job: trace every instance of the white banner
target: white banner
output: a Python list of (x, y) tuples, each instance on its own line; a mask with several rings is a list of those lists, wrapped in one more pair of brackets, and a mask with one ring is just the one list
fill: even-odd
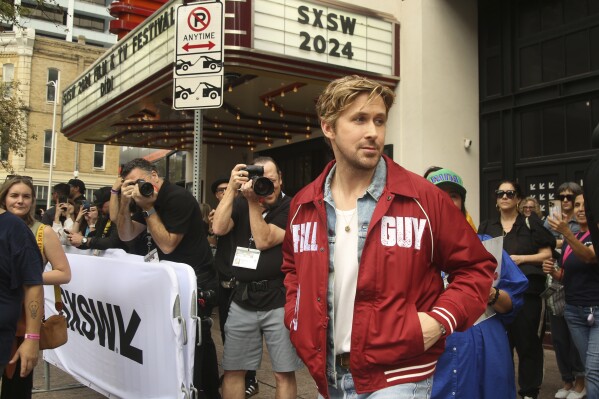
[[(61, 286), (68, 324), (68, 343), (58, 349), (44, 351), (44, 359), (70, 374), (82, 383), (109, 397), (130, 398), (188, 398), (192, 376), (188, 361), (190, 350), (192, 360), (195, 347), (189, 339), (195, 321), (191, 317), (191, 298), (195, 298), (196, 281), (193, 269), (186, 265), (168, 262), (154, 263), (144, 263), (142, 257), (128, 254), (121, 250), (104, 250), (101, 256), (90, 256), (89, 252), (67, 247), (66, 249), (72, 272), (71, 282)], [(53, 286), (45, 286), (46, 315), (55, 314)], [(184, 328), (189, 338), (186, 345)]]

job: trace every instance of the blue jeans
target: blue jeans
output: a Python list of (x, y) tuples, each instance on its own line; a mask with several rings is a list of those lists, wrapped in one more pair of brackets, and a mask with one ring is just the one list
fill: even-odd
[[(566, 304), (564, 315), (565, 317), (574, 342), (579, 352), (582, 361), (586, 369), (586, 385), (588, 398), (599, 398), (599, 306), (587, 307)], [(588, 317), (592, 313), (595, 320), (590, 326), (588, 322)]]
[[(338, 388), (329, 385), (329, 389), (330, 399), (395, 399), (399, 398), (406, 399), (430, 399), (432, 390), (433, 377), (418, 382), (406, 383), (389, 387), (378, 391), (360, 394), (356, 393), (352, 376), (348, 373), (343, 374), (337, 373)], [(319, 393), (318, 399), (324, 399)]]

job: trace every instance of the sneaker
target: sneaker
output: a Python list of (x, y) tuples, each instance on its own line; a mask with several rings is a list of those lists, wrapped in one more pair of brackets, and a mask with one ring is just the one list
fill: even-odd
[(251, 379), (246, 380), (246, 386), (245, 397), (246, 399), (251, 397), (259, 393), (259, 386), (257, 380), (253, 378), (249, 378)]
[(567, 399), (567, 398), (571, 391), (564, 388), (561, 388), (556, 392), (555, 397), (557, 399)]
[(571, 390), (567, 397), (567, 399), (582, 399), (586, 398), (586, 388), (584, 388), (580, 393), (575, 391), (576, 390)]

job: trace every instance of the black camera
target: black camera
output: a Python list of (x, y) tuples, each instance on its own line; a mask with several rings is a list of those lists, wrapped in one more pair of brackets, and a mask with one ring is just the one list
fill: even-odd
[(217, 302), (217, 295), (215, 291), (210, 289), (202, 290), (203, 289), (198, 289), (198, 294), (197, 292), (198, 299), (198, 303), (200, 307), (213, 306), (215, 306)]
[(248, 178), (253, 181), (253, 189), (256, 195), (261, 196), (268, 196), (274, 192), (274, 186), (273, 182), (269, 178), (263, 177), (264, 171), (264, 167), (259, 165), (249, 165), (245, 168), (241, 170), (248, 171)]
[(138, 184), (139, 192), (145, 197), (150, 197), (153, 195), (154, 191), (154, 186), (150, 183), (142, 179), (138, 179), (136, 182), (137, 186)]
[[(57, 204), (67, 204), (68, 200), (68, 197), (64, 196), (60, 196), (59, 195)], [(67, 209), (67, 206), (64, 206), (60, 209), (64, 211), (68, 210)]]

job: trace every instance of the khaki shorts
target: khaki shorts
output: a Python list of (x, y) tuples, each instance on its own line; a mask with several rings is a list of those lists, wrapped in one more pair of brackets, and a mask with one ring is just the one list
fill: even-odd
[(223, 370), (258, 370), (261, 364), (263, 348), (263, 336), (270, 355), (273, 371), (278, 372), (289, 372), (297, 370), (303, 365), (289, 339), (289, 332), (284, 325), (284, 307), (266, 311), (249, 311), (232, 302), (225, 326), (225, 342), (223, 360)]

